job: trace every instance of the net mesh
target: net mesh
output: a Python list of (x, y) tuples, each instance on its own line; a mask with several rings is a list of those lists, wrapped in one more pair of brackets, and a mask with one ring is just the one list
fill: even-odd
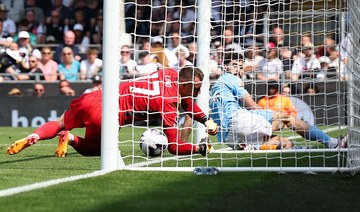
[[(236, 1), (206, 1), (210, 9), (210, 19), (207, 23), (199, 22), (199, 1), (190, 0), (174, 1), (125, 1), (125, 21), (126, 31), (132, 38), (127, 49), (132, 53), (127, 57), (122, 54), (121, 65), (122, 79), (131, 79), (148, 74), (163, 67), (179, 70), (185, 66), (202, 64), (197, 59), (199, 54), (207, 49), (197, 45), (204, 37), (199, 36), (199, 28), (207, 25), (211, 38), (209, 52), (205, 52), (209, 57), (209, 63), (202, 69), (208, 72), (211, 87), (225, 70), (224, 61), (228, 52), (244, 56), (244, 73), (242, 77), (245, 88), (257, 101), (268, 94), (269, 81), (276, 80), (281, 86), (281, 92), (287, 92), (298, 112), (297, 118), (318, 127), (333, 138), (349, 133), (349, 149), (335, 149), (324, 146), (321, 142), (304, 139), (289, 128), (283, 128), (273, 133), (291, 139), (295, 147), (287, 150), (255, 150), (249, 149), (238, 151), (233, 150), (213, 136), (211, 138), (215, 151), (205, 157), (198, 154), (183, 156), (172, 155), (165, 151), (162, 156), (154, 158), (144, 155), (139, 148), (141, 135), (146, 129), (162, 127), (160, 121), (135, 122), (121, 129), (119, 144), (125, 164), (132, 168), (148, 168), (164, 170), (191, 170), (197, 166), (214, 166), (223, 170), (320, 171), (353, 170), (359, 167), (359, 112), (358, 69), (359, 26), (358, 16), (359, 4), (356, 0), (348, 1), (252, 1), (248, 0)], [(192, 126), (188, 142), (199, 143), (197, 124)], [(208, 104), (208, 99), (201, 99), (203, 103)], [(177, 126), (184, 128), (180, 121)], [(270, 55), (274, 51), (275, 59)], [(181, 110), (178, 117), (183, 117)]]

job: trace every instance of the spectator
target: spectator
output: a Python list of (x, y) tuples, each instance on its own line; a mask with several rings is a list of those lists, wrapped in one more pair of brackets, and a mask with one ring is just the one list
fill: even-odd
[(141, 43), (142, 43), (141, 48), (142, 50), (149, 51), (151, 50), (151, 45), (148, 39), (143, 39)]
[(28, 58), (33, 49), (33, 48), (30, 42), (30, 34), (26, 31), (20, 31), (18, 34), (18, 39), (14, 38), (14, 41), (17, 40), (18, 46), (18, 50), (21, 57), (23, 58), (22, 63), (23, 68), (28, 69), (29, 65), (28, 60)]
[(159, 36), (158, 36), (151, 38), (151, 54), (153, 55), (154, 59), (153, 63), (154, 62), (158, 62), (157, 63), (161, 64), (162, 67), (169, 67), (168, 58), (165, 52), (165, 50), (163, 46), (163, 38)]
[(3, 29), (3, 23), (0, 19), (0, 49), (3, 48), (5, 49), (10, 46), (10, 45), (13, 41), (14, 40), (10, 37), (8, 37), (4, 36)]
[(59, 77), (62, 80), (67, 79), (65, 80), (71, 81), (75, 81), (79, 80), (80, 64), (80, 62), (76, 60), (75, 59), (72, 49), (69, 47), (64, 47), (62, 51), (61, 62), (58, 67)]
[(293, 61), (296, 57), (296, 52), (295, 48), (291, 49), (290, 46), (289, 42), (286, 42), (288, 41), (284, 39), (284, 32), (282, 28), (278, 26), (277, 26), (273, 28), (272, 33), (272, 34), (269, 41), (275, 44), (279, 51), (279, 59), (282, 61), (283, 65), (283, 70), (286, 76), (286, 78), (291, 78), (290, 74), (293, 62)]
[(327, 79), (327, 72), (333, 70), (335, 69), (333, 69), (329, 70), (329, 66), (330, 60), (328, 57), (324, 56), (323, 56), (319, 58), (320, 67), (319, 72), (316, 76), (317, 79), (323, 80)]
[(65, 25), (63, 21), (60, 17), (60, 13), (57, 11), (55, 10), (51, 12), (51, 14), (49, 18), (49, 22), (47, 23), (46, 24), (46, 42), (48, 42), (50, 38), (52, 38), (54, 43), (63, 43), (64, 41), (64, 39)]
[(120, 69), (120, 76), (122, 79), (133, 78), (136, 74), (135, 68), (137, 64), (137, 63), (135, 60), (131, 59), (131, 53), (130, 46), (126, 45), (123, 45), (121, 48), (121, 52)]
[(14, 22), (18, 22), (23, 18), (24, 10), (24, 1), (22, 0), (2, 0), (2, 2), (7, 9), (9, 10), (8, 14), (7, 14), (10, 19), (14, 20)]
[(12, 89), (8, 92), (9, 97), (10, 96), (23, 96), (23, 95), (20, 89), (16, 88), (14, 88)]
[(16, 74), (17, 76), (20, 72), (21, 74), (21, 69), (23, 68), (22, 63), (23, 58), (20, 56), (18, 51), (17, 50), (17, 43), (12, 43), (9, 48), (6, 49), (2, 58), (0, 69), (0, 72), (8, 74), (2, 77), (1, 80), (15, 80), (17, 79)]
[(102, 79), (100, 75), (94, 75), (92, 78), (92, 82), (93, 86), (92, 87), (85, 90), (84, 93), (89, 93), (93, 91), (100, 90), (102, 90)]
[(76, 44), (79, 48), (79, 53), (84, 53), (86, 52), (88, 47), (90, 44), (90, 40), (88, 36), (87, 36), (85, 31), (83, 25), (79, 24), (75, 24), (73, 27), (73, 30), (75, 34), (75, 46)]
[(64, 24), (67, 26), (71, 25), (70, 24), (70, 20), (72, 20), (72, 16), (71, 9), (67, 7), (63, 4), (63, 0), (54, 0), (53, 6), (47, 11), (46, 12), (46, 23), (50, 23), (50, 18), (49, 18), (52, 12), (53, 11), (55, 10), (59, 12), (61, 21), (62, 20), (64, 20)]
[(318, 86), (314, 83), (309, 83), (309, 85), (308, 83), (304, 89), (304, 92), (307, 94), (314, 95), (318, 93), (319, 91), (319, 90)]
[[(135, 3), (136, 2), (130, 2), (125, 13), (126, 31), (126, 32), (130, 33), (134, 33), (141, 36), (142, 35), (148, 36), (150, 31), (150, 11), (152, 11), (152, 9), (149, 4), (148, 6), (146, 0), (139, 0)], [(155, 22), (153, 23), (152, 24), (152, 28), (157, 26), (156, 22)]]
[(324, 45), (320, 46), (316, 48), (316, 57), (319, 58), (322, 56), (326, 56), (329, 57), (330, 55), (331, 50), (330, 48), (335, 46), (335, 41), (331, 36), (327, 36), (324, 41)]
[(340, 59), (340, 54), (338, 48), (335, 46), (333, 46), (328, 48), (329, 58), (329, 65), (328, 63), (330, 69), (337, 71), (335, 72), (340, 73), (340, 65), (341, 63), (339, 57)]
[(37, 57), (36, 54), (33, 54), (37, 51), (34, 52), (34, 51), (30, 54), (29, 59), (29, 73), (28, 71), (29, 79), (32, 80), (37, 80), (35, 81), (41, 80), (45, 80), (43, 73), (43, 71), (38, 67), (41, 67), (42, 66), (38, 64), (42, 63), (40, 62), (41, 58)]
[(178, 71), (180, 71), (183, 67), (188, 66), (194, 66), (193, 63), (192, 63), (186, 59), (187, 57), (186, 58), (186, 53), (184, 49), (180, 48), (176, 53), (176, 55), (178, 59), (178, 63), (176, 64), (174, 69)]
[(58, 78), (58, 72), (57, 74), (58, 68), (58, 63), (53, 60), (52, 57), (53, 53), (50, 47), (43, 47), (41, 50), (41, 56), (42, 54), (40, 66), (43, 72), (45, 81), (56, 81)]
[(36, 43), (44, 43), (45, 41), (45, 25), (42, 23), (37, 23), (35, 20), (35, 11), (32, 9), (28, 9), (26, 10), (25, 11), (25, 18), (28, 22), (28, 24), (27, 31), (30, 32), (36, 36)]
[(101, 59), (98, 58), (98, 50), (95, 48), (89, 48), (87, 51), (87, 59), (81, 61), (80, 66), (80, 79), (83, 80), (88, 80), (92, 79), (95, 75), (97, 75), (102, 71), (102, 67), (103, 63)]
[(225, 49), (231, 49), (237, 53), (239, 53), (243, 55), (243, 50), (240, 45), (240, 44), (235, 42), (234, 39), (234, 35), (233, 28), (231, 26), (227, 26), (224, 31), (224, 45), (223, 45)]
[(284, 36), (284, 32), (282, 28), (278, 26), (277, 26), (273, 28), (272, 31), (271, 38), (270, 36), (269, 41), (273, 43), (278, 47), (289, 46), (289, 44), (287, 43), (285, 43)]
[(257, 75), (257, 79), (262, 80), (267, 80), (265, 81), (273, 80), (280, 81), (281, 78), (283, 73), (283, 66), (282, 62), (278, 57), (278, 51), (274, 43), (269, 42), (266, 51), (266, 56), (264, 59), (259, 62), (258, 66)]
[[(30, 27), (29, 23), (26, 19), (22, 19), (19, 23), (18, 27), (18, 31), (20, 32), (23, 31), (28, 33), (29, 35), (29, 37), (30, 45), (35, 46), (37, 43), (37, 36), (30, 31)], [(13, 36), (13, 41), (19, 43), (19, 33), (17, 33), (17, 34)]]
[(245, 23), (240, 22), (238, 31), (240, 36), (240, 41), (239, 41), (241, 46), (250, 46), (254, 44), (254, 43), (258, 43), (258, 45), (262, 45), (263, 43), (263, 34), (264, 24), (263, 20), (265, 12), (263, 11), (261, 6), (255, 6), (257, 7), (253, 7), (252, 11), (248, 11), (242, 14), (245, 16)]
[(92, 44), (102, 44), (103, 40), (103, 16), (102, 14), (98, 14), (96, 20), (96, 25), (92, 28), (91, 33), (92, 34), (91, 41)]
[(304, 46), (303, 49), (303, 57), (300, 57), (295, 60), (291, 71), (291, 80), (298, 80), (299, 78), (310, 77), (314, 77), (315, 73), (313, 72), (320, 69), (320, 63), (313, 52), (313, 47), (311, 46)]
[(245, 75), (248, 76), (250, 78), (254, 78), (254, 73), (258, 70), (260, 61), (264, 60), (264, 57), (260, 55), (259, 54), (259, 50), (257, 46), (253, 45), (253, 46), (248, 47), (244, 54), (245, 55), (244, 68), (244, 77)]
[(32, 9), (35, 13), (35, 22), (39, 24), (45, 24), (45, 19), (44, 10), (36, 5), (36, 0), (25, 0), (25, 10), (30, 9)]
[(136, 66), (136, 71), (137, 71), (139, 75), (145, 75), (149, 74), (158, 70), (159, 64), (156, 63), (152, 61), (152, 57), (150, 53), (147, 51), (145, 51), (140, 54), (140, 59), (141, 63), (140, 64)]
[(75, 10), (74, 13), (74, 24), (72, 26), (72, 30), (75, 31), (74, 27), (76, 26), (74, 25), (80, 24), (82, 27), (83, 35), (88, 37), (92, 36), (90, 34), (90, 25), (89, 21), (85, 18), (86, 15), (83, 10)]
[(5, 6), (4, 4), (0, 4), (0, 19), (3, 23), (3, 36), (7, 37), (11, 36), (10, 37), (14, 36), (17, 31), (17, 30), (16, 26), (15, 21), (8, 17), (7, 16), (8, 11), (9, 11)]
[(39, 83), (35, 83), (34, 86), (34, 90), (33, 88), (34, 92), (34, 95), (38, 97), (41, 97), (45, 95), (45, 88), (43, 84)]
[(189, 54), (188, 58), (186, 59), (188, 60), (194, 64), (196, 65), (196, 58), (197, 50), (197, 46), (196, 42), (192, 42), (188, 44)]
[(189, 49), (185, 46), (180, 43), (180, 37), (178, 32), (172, 32), (170, 35), (171, 43), (170, 41), (171, 46), (170, 44), (166, 49), (165, 47), (166, 54), (168, 59), (169, 67), (173, 67), (178, 64), (178, 56), (176, 56), (177, 52), (179, 52), (182, 48), (185, 54), (185, 58), (189, 57)]
[(75, 96), (75, 92), (71, 87), (70, 82), (66, 80), (60, 80), (59, 85), (59, 91), (60, 95), (69, 96)]
[(302, 47), (314, 46), (311, 40), (311, 39), (310, 35), (306, 34), (302, 36), (301, 41)]
[[(90, 26), (94, 26), (96, 23), (96, 11), (88, 6), (86, 2), (86, 0), (76, 0), (73, 7), (75, 22), (75, 24), (78, 23), (82, 24), (84, 26), (85, 32), (89, 32)], [(79, 12), (83, 13), (81, 15), (83, 20), (79, 22), (78, 15)], [(88, 33), (87, 36), (89, 36)]]
[(282, 92), (281, 93), (286, 96), (291, 96), (291, 89), (289, 85), (284, 85), (286, 86), (282, 86)]
[(59, 63), (61, 62), (61, 58), (63, 49), (64, 47), (68, 47), (71, 48), (72, 51), (75, 59), (79, 61), (81, 60), (81, 58), (79, 54), (80, 51), (77, 45), (75, 45), (75, 33), (72, 31), (66, 31), (64, 34), (64, 43), (58, 45), (55, 51), (55, 61)]
[(173, 19), (175, 20), (179, 19), (181, 24), (180, 29), (181, 29), (181, 33), (186, 36), (190, 35), (190, 36), (195, 34), (194, 31), (196, 18), (196, 14), (194, 10), (194, 7), (186, 7), (186, 1), (182, 1), (182, 3), (184, 7), (180, 7), (180, 9), (173, 12)]
[(41, 69), (38, 68), (39, 59), (33, 55), (31, 55), (28, 57), (29, 67), (26, 69), (24, 68), (19, 71), (14, 69), (8, 70), (8, 72), (12, 74), (18, 80), (44, 80), (43, 74)]

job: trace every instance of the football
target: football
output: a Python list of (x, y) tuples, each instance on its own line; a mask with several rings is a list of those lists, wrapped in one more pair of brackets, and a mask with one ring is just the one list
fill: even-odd
[(161, 155), (167, 148), (168, 144), (168, 140), (166, 135), (162, 131), (158, 129), (153, 128), (147, 130), (141, 135), (140, 142), (140, 148), (143, 153), (148, 156), (153, 157), (157, 157)]

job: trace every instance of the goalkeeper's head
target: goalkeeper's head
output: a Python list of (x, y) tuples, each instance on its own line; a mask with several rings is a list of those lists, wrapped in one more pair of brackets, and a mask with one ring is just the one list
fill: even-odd
[(197, 97), (200, 92), (200, 91), (204, 77), (204, 75), (200, 68), (189, 66), (184, 66), (179, 72), (179, 79), (178, 77), (179, 85), (179, 94), (183, 97)]
[(243, 66), (244, 62), (243, 57), (240, 53), (232, 51), (225, 53), (224, 60), (224, 70), (226, 73), (230, 73), (237, 76), (242, 77), (244, 71), (243, 70)]

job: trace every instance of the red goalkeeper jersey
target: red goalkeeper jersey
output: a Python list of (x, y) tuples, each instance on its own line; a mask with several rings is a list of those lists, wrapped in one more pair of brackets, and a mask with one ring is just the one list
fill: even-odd
[[(162, 123), (164, 128), (164, 132), (167, 136), (170, 143), (176, 142), (180, 143), (180, 134), (177, 126), (178, 108), (181, 105), (185, 112), (189, 112), (194, 113), (194, 119), (198, 121), (202, 121), (202, 119), (205, 115), (202, 111), (190, 97), (181, 99), (178, 90), (178, 72), (171, 69), (163, 69), (146, 76), (137, 78), (120, 84), (119, 113), (119, 124), (121, 125), (133, 123), (133, 121), (157, 119), (162, 119)], [(181, 154), (180, 149), (177, 153)], [(183, 154), (189, 154), (187, 152)], [(170, 146), (169, 149), (171, 151)]]

